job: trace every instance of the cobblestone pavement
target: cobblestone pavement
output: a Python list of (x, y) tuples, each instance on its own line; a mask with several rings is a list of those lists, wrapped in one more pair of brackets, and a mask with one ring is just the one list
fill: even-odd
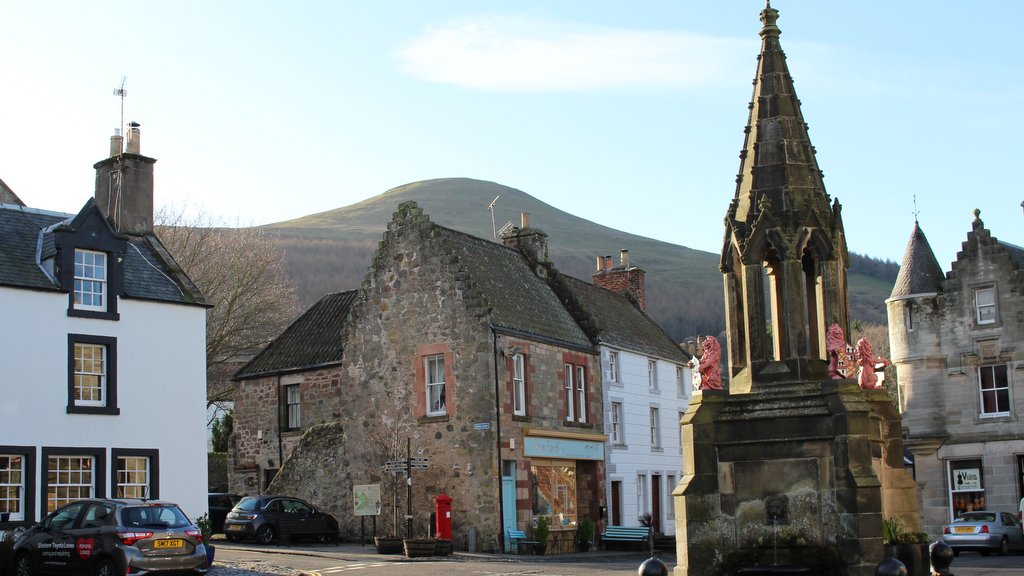
[(303, 572), (289, 567), (274, 565), (259, 561), (248, 561), (226, 562), (216, 561), (208, 572), (208, 576), (300, 576)]

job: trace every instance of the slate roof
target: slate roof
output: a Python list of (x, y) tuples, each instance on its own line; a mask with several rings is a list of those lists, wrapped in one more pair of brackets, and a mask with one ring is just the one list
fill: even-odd
[(240, 380), (337, 364), (343, 360), (343, 332), (349, 309), (358, 291), (351, 290), (326, 295), (313, 305), (235, 374), (235, 379)]
[(625, 296), (573, 277), (563, 275), (558, 278), (579, 306), (572, 306), (588, 317), (580, 322), (588, 328), (592, 338), (599, 343), (682, 364), (689, 362), (690, 356), (678, 346), (665, 331)]
[(943, 291), (943, 284), (945, 276), (924, 233), (916, 221), (914, 229), (906, 247), (900, 269), (893, 289), (889, 298), (901, 298), (921, 294), (939, 293)]
[(1002, 241), (998, 241), (998, 244), (1006, 250), (1016, 265), (1020, 268), (1024, 268), (1024, 248), (1019, 246)]
[[(55, 253), (52, 229), (72, 222), (76, 215), (46, 211), (8, 204), (0, 206), (0, 286), (37, 290), (62, 291), (60, 285), (44, 271), (40, 261)], [(154, 235), (138, 236), (127, 236), (128, 245), (124, 265), (124, 297), (188, 304), (206, 304), (200, 291), (184, 274)], [(85, 210), (92, 205), (87, 203)]]
[(591, 351), (594, 345), (544, 279), (538, 276), (527, 258), (516, 249), (434, 224), (439, 237), (458, 257), (470, 280), (492, 308), (492, 323), (495, 328)]

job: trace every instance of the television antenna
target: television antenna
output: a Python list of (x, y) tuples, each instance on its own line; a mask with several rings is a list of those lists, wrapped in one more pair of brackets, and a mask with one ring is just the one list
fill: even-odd
[(126, 76), (123, 76), (121, 82), (120, 87), (113, 90), (113, 95), (120, 97), (121, 101), (121, 114), (119, 132), (123, 130), (124, 122), (124, 100), (127, 94), (126, 89), (125, 91)]
[(497, 195), (488, 206), (487, 208), (490, 212), (492, 221), (492, 236), (496, 241), (497, 234), (495, 226), (494, 211), (494, 206), (500, 196), (501, 195)]

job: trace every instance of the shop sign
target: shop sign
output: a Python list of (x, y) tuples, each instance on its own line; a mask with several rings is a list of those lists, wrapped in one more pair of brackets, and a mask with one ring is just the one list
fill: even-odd
[(524, 455), (532, 457), (541, 457), (582, 460), (604, 460), (604, 442), (527, 436), (524, 439)]
[(981, 477), (980, 469), (973, 468), (971, 469), (957, 469), (953, 470), (953, 492), (966, 491), (978, 491), (982, 490)]

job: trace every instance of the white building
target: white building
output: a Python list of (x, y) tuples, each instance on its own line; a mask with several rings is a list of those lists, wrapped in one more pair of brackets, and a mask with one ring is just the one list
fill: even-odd
[[(586, 305), (596, 329), (595, 340), (601, 353), (605, 430), (609, 440), (605, 450), (606, 473), (606, 525), (641, 526), (640, 517), (649, 513), (656, 531), (668, 535), (674, 534), (674, 507), (671, 494), (683, 474), (679, 420), (686, 411), (692, 394), (692, 380), (687, 364), (690, 356), (644, 313), (644, 271), (629, 264), (628, 251), (622, 250), (618, 267), (613, 265), (610, 257), (598, 258), (597, 272), (593, 275), (594, 285), (607, 290), (589, 290)], [(616, 301), (627, 297), (632, 307)]]
[(202, 294), (180, 269), (153, 233), (153, 159), (140, 155), (138, 127), (133, 127), (124, 153), (119, 135), (112, 139), (110, 157), (96, 164), (96, 193), (76, 215), (27, 208), (7, 189), (0, 205), (0, 361), (4, 369), (0, 407), (0, 530), (29, 525), (64, 503), (84, 497), (148, 497), (175, 501), (193, 519), (206, 511), (207, 471), (205, 409), (206, 379), (205, 347), (206, 307)]

